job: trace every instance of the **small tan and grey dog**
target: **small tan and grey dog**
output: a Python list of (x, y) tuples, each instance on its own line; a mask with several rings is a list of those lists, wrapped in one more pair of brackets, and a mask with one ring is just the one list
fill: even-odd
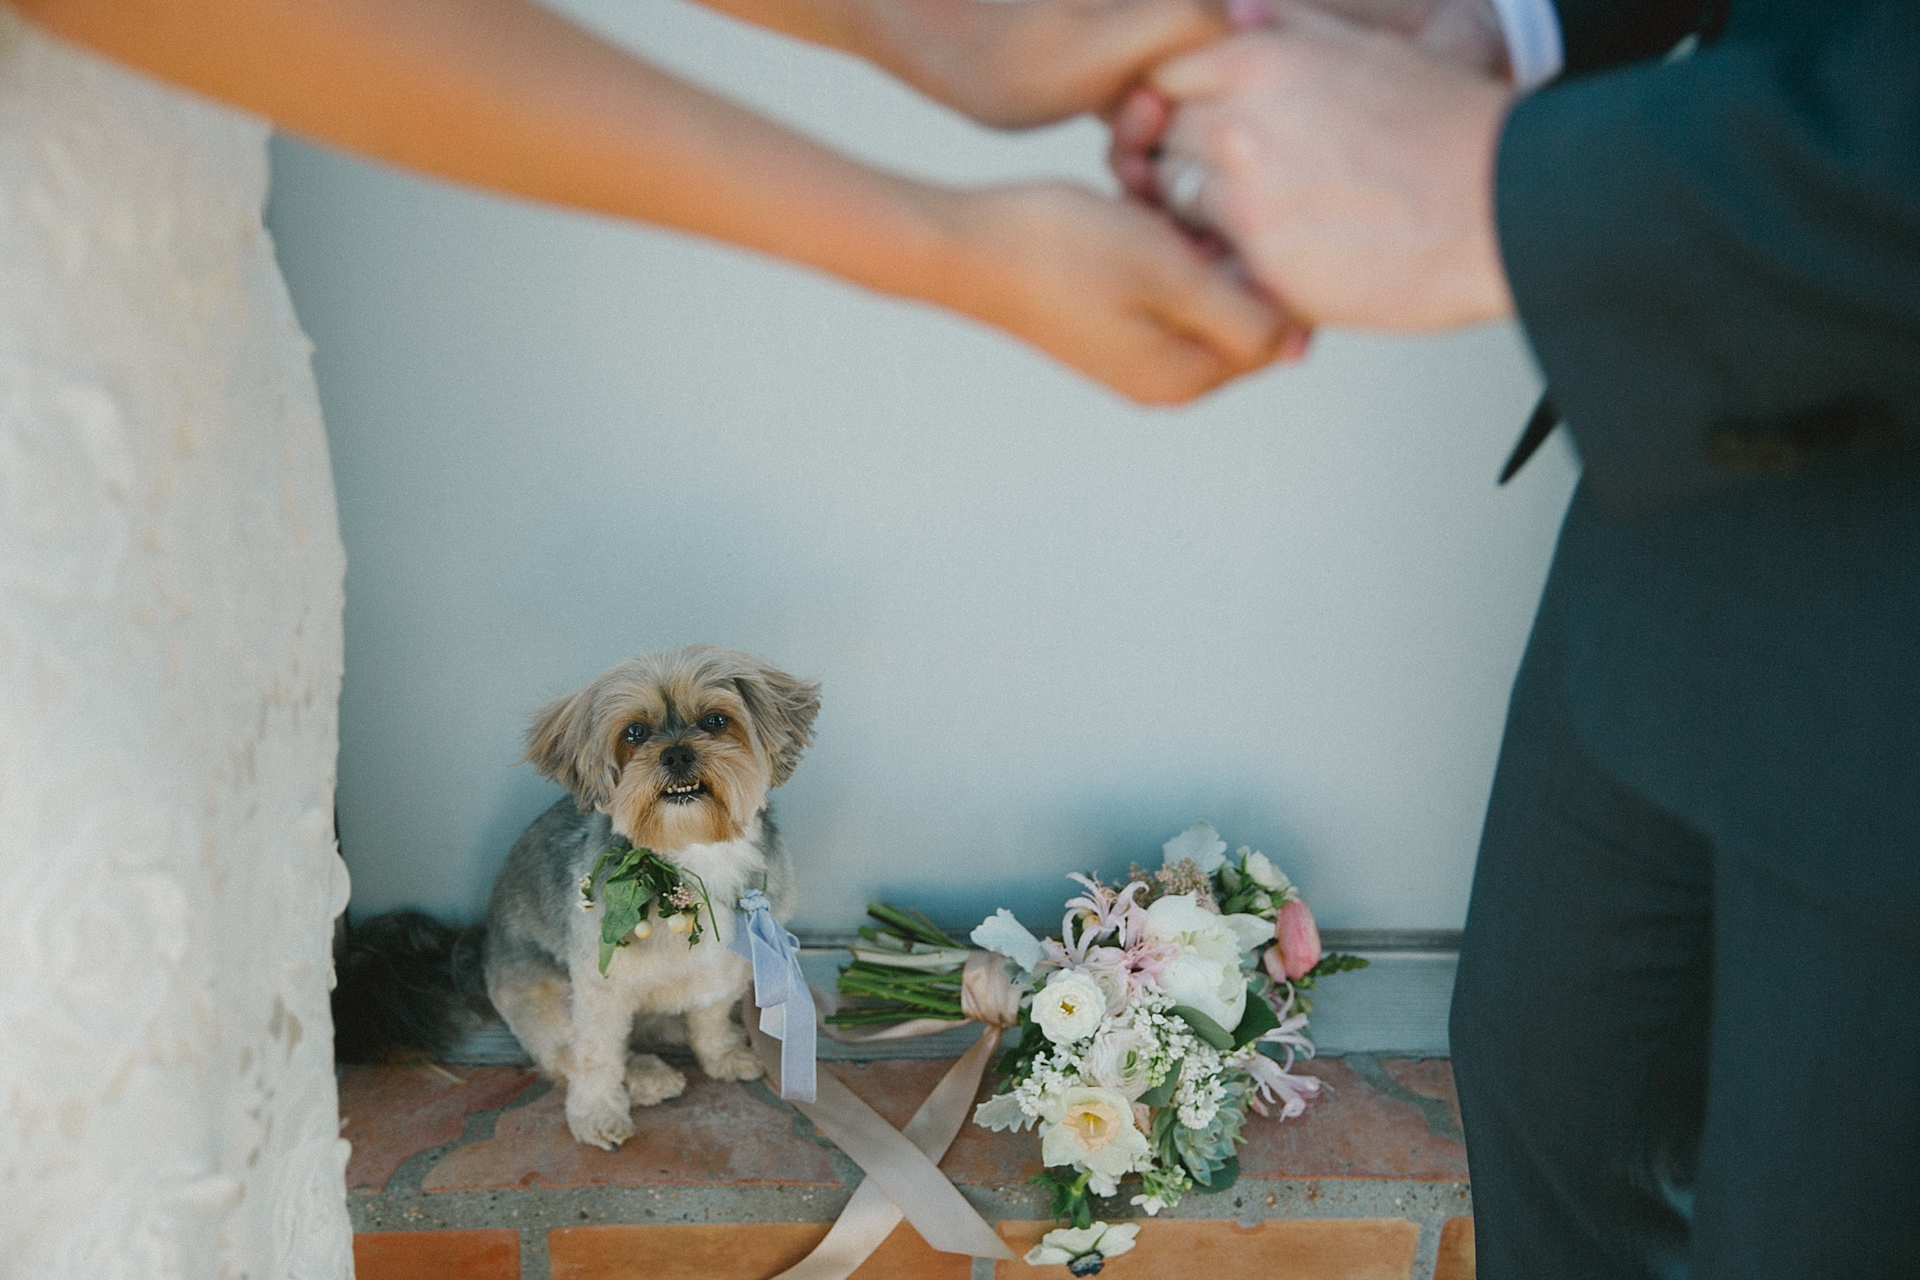
[[(762, 1070), (731, 1012), (751, 983), (750, 965), (729, 948), (736, 900), (748, 888), (763, 888), (782, 922), (793, 913), (795, 887), (770, 814), (767, 794), (789, 778), (810, 741), (819, 689), (737, 650), (695, 646), (630, 658), (534, 713), (525, 758), (569, 792), (522, 833), (496, 879), (481, 940), (410, 912), (380, 917), (350, 931), (342, 950), (335, 1010), (342, 1061), (440, 1050), (483, 1005), (473, 982), (476, 957), (487, 997), (543, 1072), (566, 1083), (566, 1117), (576, 1140), (611, 1150), (634, 1132), (630, 1110), (678, 1095), (686, 1078), (654, 1054), (633, 1051), (631, 1039), (686, 1043), (705, 1074), (719, 1080), (754, 1079)], [(583, 911), (582, 884), (602, 854), (620, 839), (651, 851), (704, 883), (714, 916), (698, 944), (651, 915), (600, 972), (601, 901)], [(447, 1001), (468, 1006), (445, 1013), (405, 1008), (423, 967), (451, 975), (439, 984)]]

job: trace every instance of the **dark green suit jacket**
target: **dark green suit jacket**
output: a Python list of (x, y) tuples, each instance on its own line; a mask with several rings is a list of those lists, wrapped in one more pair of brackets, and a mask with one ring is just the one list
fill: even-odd
[(1920, 574), (1920, 0), (1733, 0), (1720, 36), (1681, 61), (1659, 56), (1702, 20), (1700, 2), (1559, 0), (1569, 72), (1516, 107), (1503, 137), (1496, 181), (1501, 246), (1525, 330), (1577, 443), (1585, 468), (1554, 572), (1568, 622), (1567, 694), (1581, 732), (1608, 764), (1708, 832), (1731, 854), (1767, 859), (1807, 887), (1871, 907), (1907, 936), (1920, 937)]
[(1609, 504), (1641, 504), (1681, 497), (1853, 453), (1920, 448), (1920, 3), (1734, 0), (1722, 35), (1691, 59), (1665, 65), (1657, 58), (1700, 14), (1700, 2), (1561, 0), (1569, 75), (1517, 107), (1502, 144), (1497, 198), (1503, 251), (1529, 336), (1582, 449), (1589, 486)]

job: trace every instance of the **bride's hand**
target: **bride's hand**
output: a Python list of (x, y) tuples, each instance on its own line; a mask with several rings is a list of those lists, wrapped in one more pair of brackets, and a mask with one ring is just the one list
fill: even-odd
[(1131, 201), (1115, 200), (1069, 184), (1036, 184), (960, 194), (947, 214), (963, 248), (940, 302), (1014, 333), (1138, 403), (1182, 403), (1276, 358), (1294, 335), (1285, 316), (1269, 300), (1250, 290), (1231, 270), (1199, 251), (1164, 216)]
[(868, 47), (860, 51), (931, 96), (982, 123), (999, 128), (1027, 128), (1083, 113), (1108, 111), (1156, 63), (1219, 38), (1230, 31), (1220, 0), (1021, 0), (999, 3), (988, 0), (869, 0), (863, 5)]

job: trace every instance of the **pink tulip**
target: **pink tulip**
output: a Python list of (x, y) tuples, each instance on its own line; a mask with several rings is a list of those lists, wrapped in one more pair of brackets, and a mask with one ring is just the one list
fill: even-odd
[(1313, 915), (1304, 900), (1294, 899), (1287, 902), (1278, 912), (1275, 922), (1276, 946), (1268, 952), (1267, 969), (1272, 974), (1276, 955), (1287, 980), (1302, 978), (1319, 963), (1322, 953), (1319, 935)]

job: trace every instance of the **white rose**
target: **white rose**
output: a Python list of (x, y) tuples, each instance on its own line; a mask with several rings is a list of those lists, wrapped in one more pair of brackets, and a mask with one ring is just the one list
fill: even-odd
[(1291, 887), (1288, 879), (1263, 853), (1253, 852), (1245, 859), (1244, 868), (1246, 875), (1262, 888), (1276, 894), (1283, 893)]
[(1152, 1063), (1153, 1037), (1138, 1028), (1108, 1028), (1096, 1037), (1085, 1058), (1085, 1069), (1097, 1084), (1118, 1093), (1130, 1101), (1139, 1098), (1149, 1088), (1148, 1071)]
[(1107, 1003), (1107, 995), (1092, 977), (1075, 970), (1061, 970), (1054, 974), (1045, 988), (1035, 995), (1032, 1008), (1033, 1019), (1047, 1038), (1055, 1044), (1066, 1045), (1086, 1038), (1095, 1032), (1103, 1019)]
[(1050, 1166), (1069, 1165), (1089, 1171), (1097, 1178), (1112, 1181), (1136, 1170), (1136, 1165), (1150, 1155), (1150, 1143), (1136, 1126), (1129, 1100), (1109, 1089), (1082, 1086), (1063, 1089), (1047, 1108), (1041, 1131), (1043, 1163)]
[(1175, 1002), (1203, 1012), (1229, 1032), (1237, 1027), (1244, 1013), (1247, 989), (1239, 964), (1243, 948), (1235, 926), (1222, 917), (1200, 908), (1192, 894), (1162, 896), (1147, 908), (1145, 934), (1152, 941), (1178, 944), (1180, 954), (1161, 969), (1158, 980), (1161, 991)]

